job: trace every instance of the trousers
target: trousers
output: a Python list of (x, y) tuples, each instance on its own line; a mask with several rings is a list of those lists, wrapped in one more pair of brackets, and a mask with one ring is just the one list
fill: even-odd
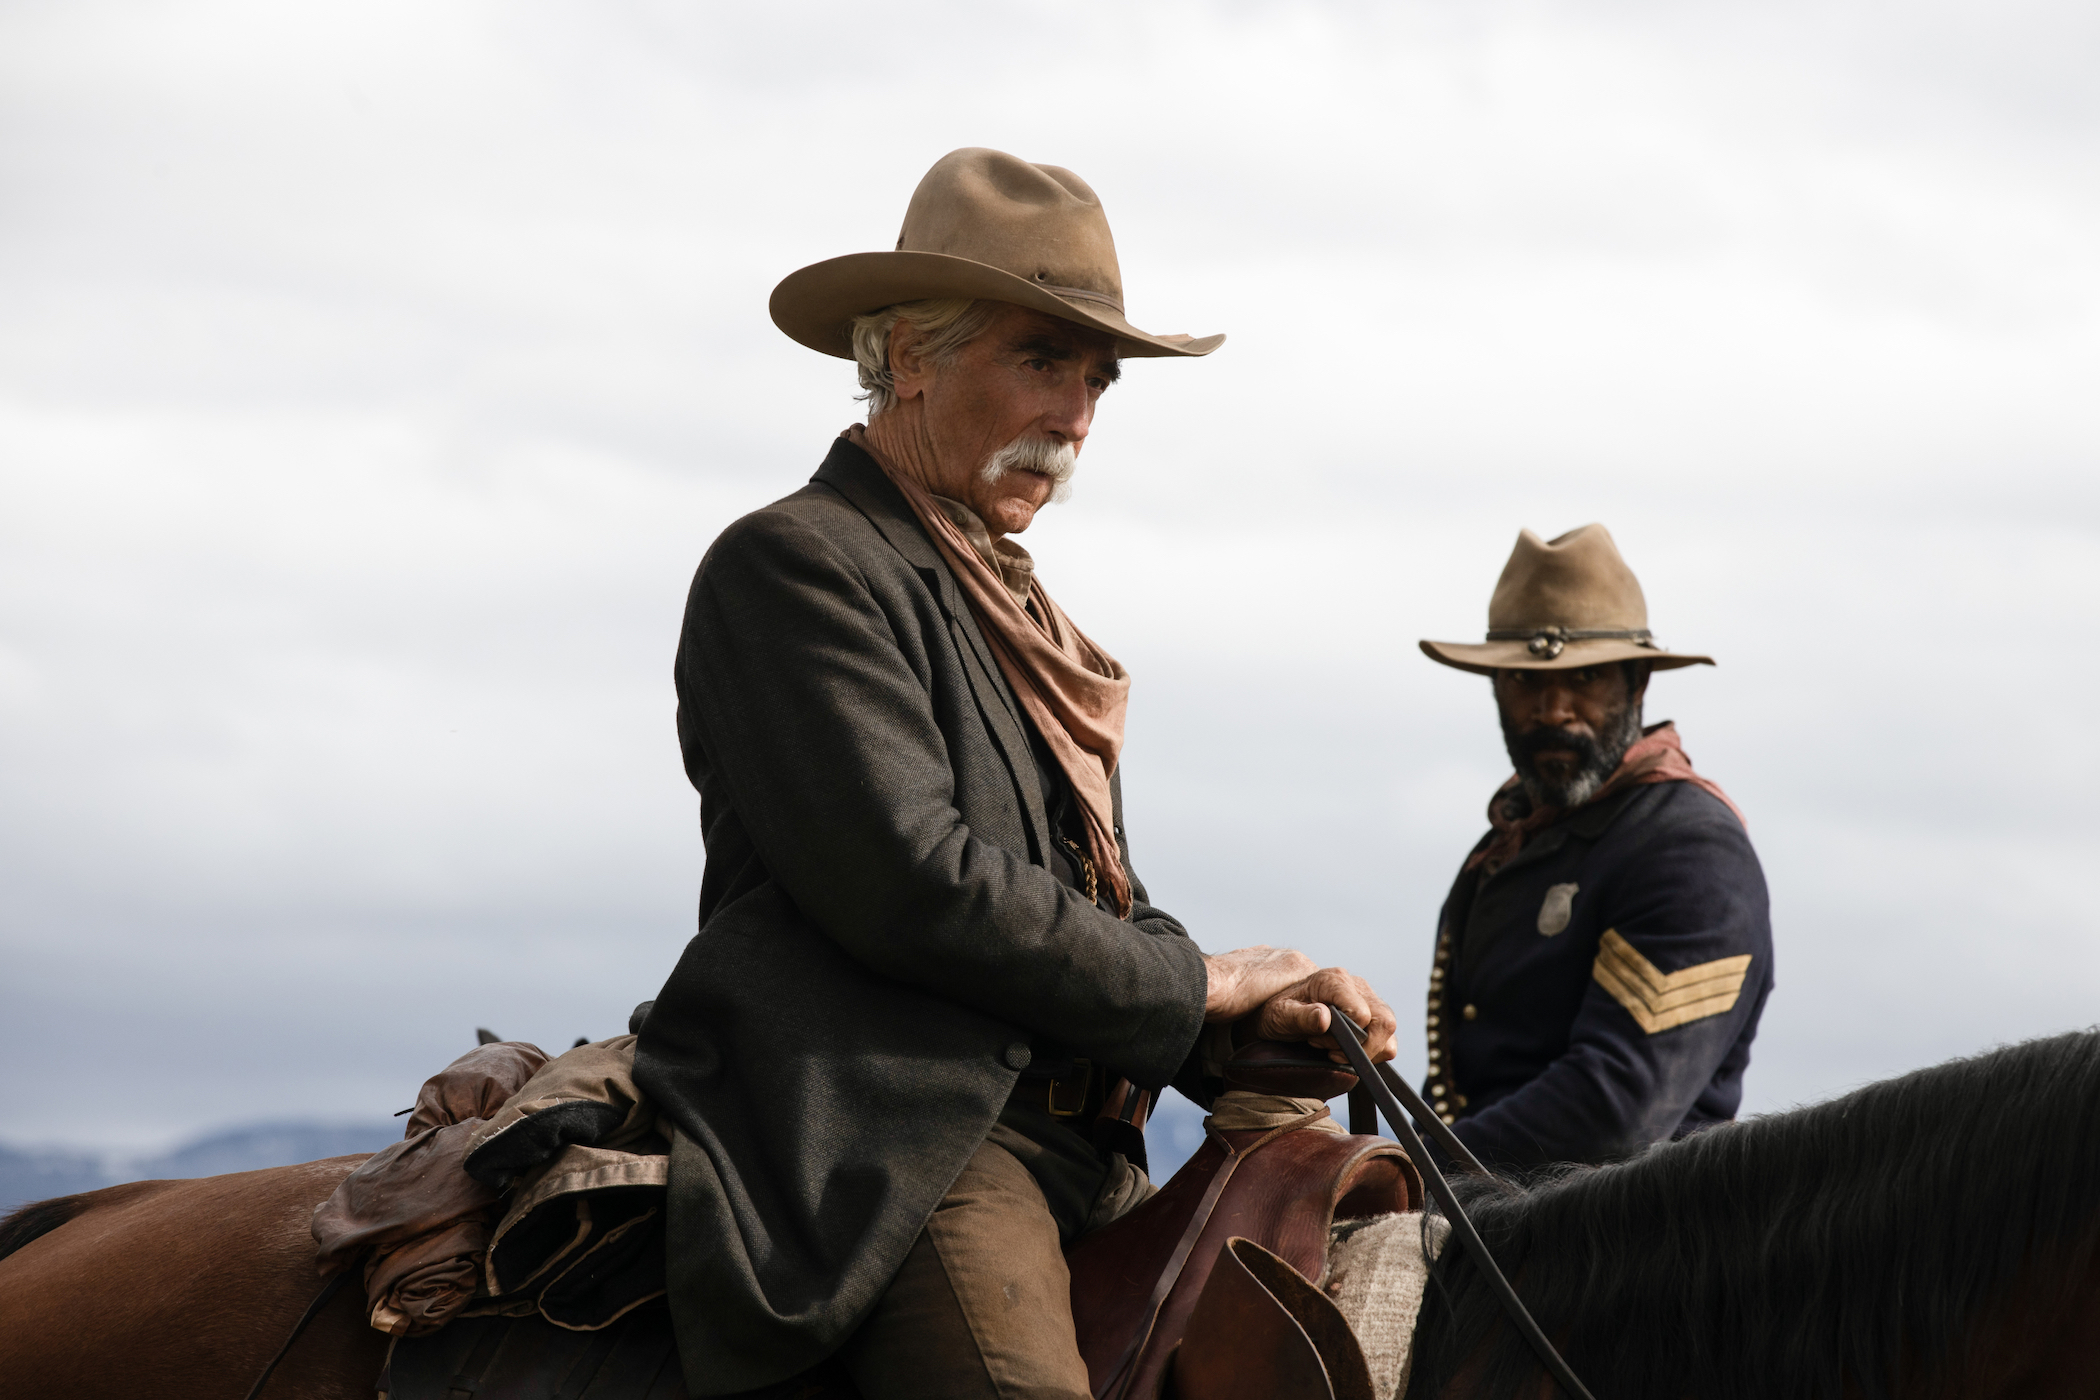
[(1040, 1184), (1014, 1154), (990, 1139), (979, 1147), (927, 1223), (884, 1296), (839, 1354), (865, 1400), (1089, 1400), (1088, 1375), (1078, 1349), (1059, 1225)]

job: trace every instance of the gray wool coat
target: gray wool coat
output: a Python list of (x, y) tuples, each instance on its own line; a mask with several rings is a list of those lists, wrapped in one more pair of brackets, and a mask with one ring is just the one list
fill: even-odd
[(1207, 980), (1198, 948), (1132, 876), (1136, 907), (1128, 923), (1092, 905), (1045, 869), (1050, 830), (1025, 720), (949, 570), (903, 499), (865, 452), (840, 439), (806, 488), (729, 526), (704, 557), (691, 588), (675, 670), (683, 761), (699, 794), (706, 854), (697, 931), (640, 1030), (635, 1077), (675, 1130), (669, 1212), (669, 1298), (689, 1386), (696, 1397), (727, 1394), (788, 1378), (830, 1354), (873, 1307), (937, 1203), (991, 1128), (1023, 1068), (1041, 1056), (1085, 1056), (1156, 1088), (1185, 1070), (1200, 1032)]

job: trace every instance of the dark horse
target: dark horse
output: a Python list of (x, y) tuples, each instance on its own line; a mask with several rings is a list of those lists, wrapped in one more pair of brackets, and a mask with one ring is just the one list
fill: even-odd
[[(1562, 1169), (1525, 1187), (1475, 1179), (1455, 1183), (1462, 1203), (1541, 1325), (1599, 1400), (1833, 1400), (1888, 1396), (2096, 1396), (2100, 1387), (2100, 1034), (2084, 1032), (2030, 1042), (1881, 1082), (1818, 1106), (1716, 1127), (1610, 1168)], [(1417, 1327), (1409, 1396), (1496, 1400), (1552, 1394), (1537, 1363), (1462, 1250), (1447, 1247)]]
[[(1712, 1129), (1619, 1166), (1565, 1172), (1524, 1188), (1477, 1181), (1462, 1185), (1468, 1207), (1530, 1306), (1600, 1400), (2071, 1396), (2100, 1392), (2100, 1036), (2084, 1032), (2017, 1046), (1872, 1086), (1824, 1105)], [(355, 1162), (347, 1160), (191, 1182), (141, 1183), (28, 1207), (0, 1224), (0, 1393), (29, 1397), (238, 1400), (316, 1289), (306, 1216)], [(1545, 1397), (1553, 1392), (1468, 1262), (1454, 1248), (1444, 1256), (1417, 1332), (1411, 1397)], [(354, 1287), (323, 1312), (267, 1392), (268, 1396), (370, 1397), (385, 1339), (363, 1325)]]

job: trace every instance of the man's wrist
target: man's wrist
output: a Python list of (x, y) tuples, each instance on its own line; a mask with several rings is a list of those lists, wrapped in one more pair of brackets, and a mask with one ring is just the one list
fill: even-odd
[(1206, 986), (1204, 1013), (1206, 1021), (1223, 1018), (1237, 993), (1240, 977), (1238, 969), (1226, 957), (1205, 954), (1204, 959)]

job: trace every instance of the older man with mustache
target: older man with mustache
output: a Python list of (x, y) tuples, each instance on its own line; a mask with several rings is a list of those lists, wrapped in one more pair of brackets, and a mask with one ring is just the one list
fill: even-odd
[(1734, 1116), (1759, 1017), (1774, 981), (1767, 890), (1740, 813), (1718, 786), (1695, 771), (1670, 722), (1644, 727), (1642, 709), (1650, 674), (1712, 660), (1660, 649), (1649, 632), (1644, 594), (1604, 527), (1592, 524), (1547, 542), (1524, 530), (1493, 594), (1485, 644), (1420, 643), (1434, 661), (1490, 677), (1513, 774), (1491, 799), (1488, 830), (1467, 857), (1440, 914), (1428, 1002), (1428, 1098), (1473, 1153), (1492, 1166), (1519, 1170), (1556, 1162), (1606, 1162)]
[(937, 162), (913, 196), (896, 250), (839, 257), (795, 272), (773, 294), (774, 321), (802, 345), (857, 362), (869, 419), (839, 436), (808, 486), (724, 530), (694, 577), (675, 669), (684, 766), (699, 793), (706, 852), (698, 931), (641, 1026), (635, 1075), (671, 1127), (670, 1299), (689, 1390), (704, 1397), (775, 1385), (835, 1355), (864, 1396), (1086, 1397), (1061, 1247), (1144, 1199), (1140, 1097), (1170, 1085), (1206, 1103), (1219, 1086), (1196, 1049), (1202, 1029), (1256, 1015), (1266, 1036), (1329, 1045), (1327, 1002), (1367, 1025), (1376, 1055), (1392, 1054), (1393, 1014), (1359, 979), (1293, 951), (1259, 947), (1206, 956), (1136, 877), (1123, 824), (1120, 763), (1129, 675), (1053, 602), (1016, 536), (1065, 489), (1124, 356), (1200, 357), (1224, 339), (1149, 335), (1125, 320), (1113, 244), (1097, 198), (1071, 171), (966, 149)]

